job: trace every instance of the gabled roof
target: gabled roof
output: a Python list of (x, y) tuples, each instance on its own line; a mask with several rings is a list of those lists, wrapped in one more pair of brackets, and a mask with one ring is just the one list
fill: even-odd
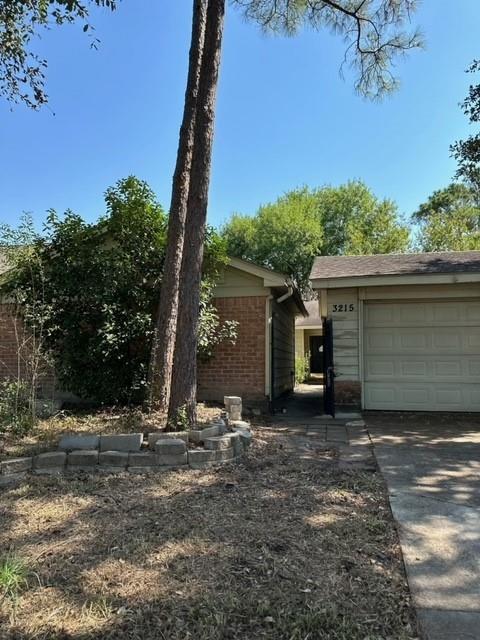
[(317, 257), (314, 262), (310, 277), (312, 281), (335, 279), (337, 280), (346, 279), (392, 276), (460, 274), (480, 274), (480, 251), (463, 251), (461, 252), (442, 252), (399, 254), (384, 254), (364, 256), (331, 256)]
[(233, 267), (245, 272), (263, 279), (264, 283), (264, 286), (284, 286), (289, 279), (287, 275), (264, 267), (243, 259), (232, 257), (229, 260), (229, 264)]
[(309, 316), (300, 293), (298, 289), (291, 279), (286, 275), (268, 268), (264, 267), (243, 259), (231, 257), (229, 261), (230, 266), (250, 274), (258, 277), (263, 280), (263, 286), (271, 288), (283, 288), (288, 291), (291, 290), (292, 297), (300, 313), (304, 316)]
[(322, 325), (322, 320), (320, 312), (319, 300), (315, 299), (313, 300), (303, 301), (308, 315), (307, 317), (297, 317), (295, 321), (295, 328), (301, 328), (318, 327)]

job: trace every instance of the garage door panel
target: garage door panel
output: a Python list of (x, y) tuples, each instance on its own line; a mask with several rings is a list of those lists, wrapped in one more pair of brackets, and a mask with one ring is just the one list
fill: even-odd
[(480, 354), (480, 327), (457, 326), (453, 328), (439, 327), (407, 328), (403, 327), (375, 328), (369, 328), (365, 329), (364, 351), (366, 356), (381, 354), (409, 354), (414, 355), (420, 352), (427, 354), (434, 352), (438, 354), (453, 354), (457, 355), (466, 354)]
[(463, 325), (480, 325), (480, 301), (464, 301), (460, 300), (445, 302), (425, 301), (386, 304), (382, 303), (367, 303), (365, 314), (365, 324), (370, 327), (409, 326), (421, 326), (430, 325), (434, 326)]
[(367, 409), (386, 410), (429, 411), (480, 411), (480, 399), (477, 385), (452, 384), (439, 386), (433, 383), (421, 385), (414, 385), (410, 383), (371, 383), (365, 383), (365, 405)]
[(365, 304), (364, 329), (364, 387), (365, 405), (366, 409), (442, 411), (480, 411), (480, 301), (421, 301), (413, 303), (369, 303)]
[(427, 380), (443, 382), (452, 380), (463, 383), (480, 383), (480, 356), (466, 356), (459, 359), (457, 356), (442, 357), (434, 356), (399, 356), (372, 356), (366, 360), (364, 370), (364, 378), (366, 382), (380, 382), (386, 378), (390, 380), (397, 380), (401, 382), (414, 381), (423, 381)]

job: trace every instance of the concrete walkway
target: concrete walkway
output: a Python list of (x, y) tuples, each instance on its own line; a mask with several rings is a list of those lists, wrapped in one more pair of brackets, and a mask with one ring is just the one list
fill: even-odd
[(284, 448), (293, 454), (305, 460), (325, 460), (325, 452), (334, 452), (332, 459), (342, 470), (355, 469), (375, 470), (376, 468), (370, 440), (360, 414), (353, 412), (338, 414), (335, 419), (322, 414), (323, 405), (322, 398), (323, 388), (314, 384), (297, 385), (294, 393), (276, 403), (276, 412), (268, 421), (268, 426), (274, 428), (278, 433), (278, 438)]
[(462, 415), (380, 414), (376, 413), (365, 416), (377, 460), (388, 487), (393, 514), (399, 526), (400, 539), (409, 583), (422, 632), (427, 640), (480, 640), (480, 418)]

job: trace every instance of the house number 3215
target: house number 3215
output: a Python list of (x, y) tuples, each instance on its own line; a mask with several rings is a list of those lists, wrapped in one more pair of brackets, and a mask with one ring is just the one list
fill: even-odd
[(354, 310), (354, 305), (355, 304), (352, 303), (348, 304), (334, 304), (333, 307), (332, 311), (335, 312), (353, 312)]

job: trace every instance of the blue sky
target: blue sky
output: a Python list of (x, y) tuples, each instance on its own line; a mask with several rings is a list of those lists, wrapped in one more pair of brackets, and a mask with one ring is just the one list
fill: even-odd
[[(470, 78), (463, 70), (479, 54), (480, 1), (458, 0), (453, 10), (451, 0), (425, 0), (415, 18), (426, 36), (427, 50), (412, 52), (406, 61), (400, 61), (395, 69), (401, 80), (400, 91), (380, 103), (368, 102), (354, 94), (352, 78), (338, 76), (344, 48), (341, 40), (326, 33), (305, 32), (291, 39), (263, 35), (255, 25), (246, 24), (231, 6), (228, 11), (220, 82), (208, 221), (218, 226), (234, 211), (252, 215), (260, 204), (273, 200), (287, 190), (302, 185), (339, 184), (353, 178), (363, 179), (378, 196), (395, 199), (402, 214), (410, 214), (433, 190), (448, 185), (456, 167), (449, 155), (449, 143), (468, 134), (468, 124), (458, 105), (466, 93)], [(50, 104), (39, 112), (0, 103), (0, 221), (16, 223), (23, 211), (32, 212), (40, 225), (48, 208), (74, 210), (92, 221), (104, 212), (103, 192), (118, 179), (132, 173), (148, 181), (164, 206), (168, 206), (182, 109), (190, 31), (191, 0), (122, 0), (115, 15), (95, 9), (91, 16), (101, 43), (98, 51), (92, 50), (79, 26), (70, 26), (44, 33), (36, 48), (49, 59), (47, 86)]]

